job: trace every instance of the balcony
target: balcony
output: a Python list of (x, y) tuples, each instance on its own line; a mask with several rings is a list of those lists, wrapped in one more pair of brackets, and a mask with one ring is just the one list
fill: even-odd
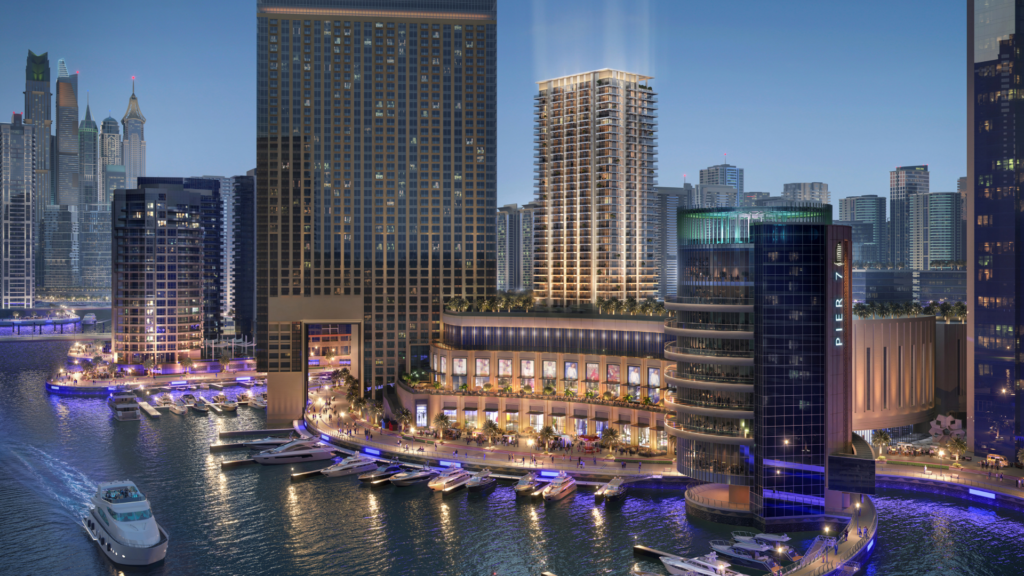
[(678, 438), (682, 438), (690, 440), (732, 445), (754, 446), (754, 439), (749, 431), (740, 431), (697, 427), (680, 425), (676, 420), (674, 415), (666, 415), (665, 424), (666, 430)]

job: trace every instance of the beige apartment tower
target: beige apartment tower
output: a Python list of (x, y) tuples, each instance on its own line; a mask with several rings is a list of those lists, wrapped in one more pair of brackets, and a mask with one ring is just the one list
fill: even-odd
[(656, 297), (658, 282), (655, 252), (658, 234), (655, 211), (656, 157), (656, 95), (647, 83), (652, 77), (610, 69), (604, 69), (539, 82), (535, 106), (535, 163), (537, 203), (541, 206), (535, 221), (534, 292), (537, 298), (553, 305), (572, 305), (596, 302), (598, 298), (641, 299)]

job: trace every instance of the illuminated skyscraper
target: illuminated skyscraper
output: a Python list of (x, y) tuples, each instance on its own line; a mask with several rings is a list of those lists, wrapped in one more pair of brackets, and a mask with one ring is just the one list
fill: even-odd
[(121, 157), (126, 170), (127, 188), (132, 189), (137, 188), (137, 178), (146, 176), (146, 144), (144, 134), (144, 125), (146, 121), (140, 110), (138, 100), (135, 94), (134, 77), (133, 80), (133, 90), (126, 113), (122, 119), (123, 130), (122, 153)]
[(78, 103), (78, 73), (69, 76), (64, 59), (60, 59), (58, 63), (59, 67), (59, 75), (57, 81), (57, 102), (56, 141), (57, 149), (55, 153), (57, 174), (55, 203), (61, 205), (77, 205), (79, 200), (79, 126)]
[[(112, 202), (112, 187), (107, 181), (108, 166), (120, 166), (121, 170), (113, 169), (115, 173), (124, 173), (122, 158), (122, 147), (117, 120), (109, 116), (101, 123), (100, 142), (99, 147), (100, 163), (99, 174), (101, 183), (99, 188), (105, 202)], [(123, 181), (116, 187), (124, 188), (127, 183)]]
[(917, 194), (927, 194), (930, 190), (930, 177), (927, 166), (905, 166), (890, 172), (890, 185), (889, 260), (894, 265), (910, 265), (910, 197)]
[(87, 104), (86, 114), (79, 126), (79, 203), (84, 204), (96, 204), (100, 202), (102, 195), (102, 191), (100, 187), (99, 154), (99, 133), (97, 125), (92, 119), (89, 105)]
[(539, 82), (539, 91), (535, 96), (536, 202), (541, 205), (535, 228), (534, 296), (556, 305), (595, 303), (600, 299), (654, 298), (659, 291), (655, 252), (657, 239), (656, 202), (656, 95), (647, 83), (652, 77), (610, 69), (604, 69)]
[(27, 126), (32, 126), (35, 133), (36, 180), (33, 216), (37, 228), (41, 223), (44, 206), (55, 202), (53, 183), (51, 139), (52, 125), (52, 99), (49, 63), (47, 53), (36, 55), (30, 50), (27, 58), (24, 117), (23, 123)]
[(497, 1), (493, 0), (410, 0), (382, 3), (374, 0), (257, 0), (257, 142), (256, 197), (260, 240), (257, 245), (257, 365), (268, 373), (270, 421), (296, 418), (304, 405), (309, 332), (345, 334), (352, 373), (366, 385), (364, 392), (377, 396), (411, 366), (426, 366), (431, 338), (440, 338), (442, 306), (453, 296), (482, 297), (495, 291)]
[(36, 169), (36, 131), (32, 125), (23, 125), (21, 114), (13, 114), (10, 123), (0, 124), (0, 266), (0, 308), (34, 308), (35, 268), (35, 227), (33, 221), (33, 209), (35, 184), (42, 176)]

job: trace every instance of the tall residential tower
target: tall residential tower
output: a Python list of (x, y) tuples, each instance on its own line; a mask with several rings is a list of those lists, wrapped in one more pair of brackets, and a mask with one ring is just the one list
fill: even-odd
[(624, 300), (631, 297), (640, 300), (657, 296), (658, 283), (655, 252), (657, 237), (654, 187), (656, 183), (656, 95), (647, 83), (652, 77), (616, 70), (604, 69), (539, 82), (539, 91), (535, 97), (536, 187), (537, 201), (542, 207), (536, 222), (534, 285), (535, 297), (556, 305), (596, 303), (599, 298)]
[(122, 119), (123, 131), (122, 152), (121, 156), (126, 172), (126, 184), (129, 189), (137, 188), (137, 178), (146, 176), (146, 144), (144, 134), (144, 126), (146, 119), (142, 114), (135, 94), (134, 77), (133, 78), (133, 91), (125, 114)]
[(78, 91), (78, 72), (72, 75), (68, 74), (64, 59), (59, 59), (59, 75), (57, 79), (57, 90), (56, 149), (54, 153), (57, 174), (55, 204), (67, 206), (77, 205), (79, 196), (79, 138)]
[(36, 230), (33, 220), (35, 185), (43, 175), (36, 170), (36, 131), (33, 126), (23, 124), (21, 114), (13, 114), (10, 123), (0, 124), (0, 266), (0, 308), (34, 308), (35, 270), (35, 236)]
[(744, 169), (728, 164), (722, 164), (713, 166), (700, 170), (699, 184), (704, 185), (710, 185), (731, 186), (736, 189), (737, 197), (743, 197), (744, 191)]
[(495, 292), (496, 151), (497, 0), (404, 0), (383, 6), (375, 0), (257, 0), (257, 133), (256, 203), (260, 235), (257, 247), (257, 366), (268, 373), (270, 421), (290, 420), (302, 413), (310, 334), (340, 336), (353, 375), (363, 381), (365, 394), (380, 399), (385, 386), (413, 367), (427, 367), (430, 339), (440, 339), (442, 308), (451, 297), (479, 298)]
[(55, 202), (53, 187), (53, 172), (51, 167), (52, 153), (51, 148), (52, 116), (52, 98), (49, 60), (46, 52), (37, 56), (30, 50), (27, 57), (24, 117), (23, 122), (25, 126), (32, 126), (35, 133), (36, 182), (34, 198), (33, 218), (37, 229), (41, 224), (44, 206)]
[(894, 265), (903, 265), (908, 266), (910, 262), (910, 218), (909, 213), (910, 197), (917, 194), (927, 194), (930, 190), (930, 176), (927, 165), (899, 167), (890, 172), (890, 184), (889, 261)]

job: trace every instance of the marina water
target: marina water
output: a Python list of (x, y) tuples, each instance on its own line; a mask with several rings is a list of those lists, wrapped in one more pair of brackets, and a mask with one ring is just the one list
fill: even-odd
[[(290, 483), (289, 472), (324, 467), (324, 462), (297, 466), (252, 466), (221, 472), (219, 460), (242, 457), (241, 453), (208, 453), (219, 431), (263, 428), (264, 412), (240, 407), (236, 413), (178, 416), (165, 411), (160, 418), (129, 422), (114, 421), (104, 399), (56, 397), (44, 393), (42, 382), (62, 365), (70, 343), (64, 342), (0, 343), (0, 506), (5, 520), (0, 526), (0, 574), (118, 574), (84, 533), (79, 521), (97, 481), (133, 479), (150, 500), (156, 517), (172, 538), (164, 565), (125, 572), (146, 574), (403, 575), (537, 575), (546, 570), (561, 576), (627, 573), (632, 566), (664, 574), (660, 564), (633, 558), (633, 543), (688, 556), (706, 554), (709, 540), (727, 538), (731, 528), (686, 519), (682, 492), (666, 490), (632, 490), (623, 503), (595, 504), (593, 493), (582, 491), (554, 505), (516, 500), (508, 483), (483, 494), (434, 494), (423, 488), (367, 488), (351, 478)], [(880, 535), (866, 574), (892, 576), (929, 574), (994, 575), (1020, 574), (1024, 547), (1024, 515), (935, 495), (887, 490), (879, 496)], [(798, 534), (801, 550), (814, 534)]]

